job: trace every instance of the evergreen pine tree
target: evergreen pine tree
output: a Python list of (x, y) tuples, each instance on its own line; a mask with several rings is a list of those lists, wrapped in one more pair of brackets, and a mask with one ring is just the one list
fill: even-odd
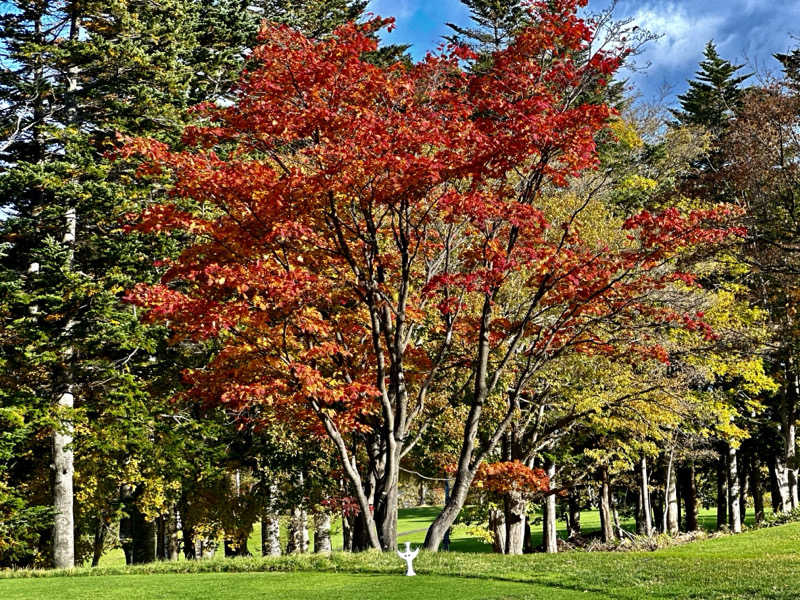
[(742, 94), (741, 84), (749, 78), (752, 74), (736, 75), (743, 65), (734, 65), (719, 56), (713, 41), (708, 41), (704, 51), (704, 60), (700, 61), (699, 69), (696, 73), (696, 79), (689, 81), (689, 88), (686, 93), (678, 96), (681, 109), (671, 111), (680, 125), (700, 125), (705, 127), (717, 138), (724, 130), (727, 122), (733, 114)]
[(782, 64), (785, 76), (791, 86), (795, 88), (800, 87), (800, 48), (795, 48), (790, 53), (786, 54), (777, 53), (772, 55)]
[(447, 41), (456, 45), (469, 47), (478, 54), (478, 58), (473, 65), (473, 69), (480, 70), (487, 68), (491, 61), (492, 53), (506, 46), (513, 38), (517, 32), (529, 22), (529, 13), (526, 7), (526, 3), (520, 0), (460, 0), (469, 10), (471, 23), (469, 27), (447, 22), (447, 26), (455, 33), (444, 36)]

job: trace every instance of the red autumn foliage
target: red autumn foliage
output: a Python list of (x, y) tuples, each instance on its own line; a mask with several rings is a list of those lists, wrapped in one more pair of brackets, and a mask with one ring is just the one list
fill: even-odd
[[(594, 138), (613, 113), (604, 103), (576, 101), (582, 91), (597, 91), (619, 66), (624, 52), (585, 55), (592, 31), (576, 14), (575, 0), (533, 2), (533, 23), (507, 48), (494, 53), (492, 68), (475, 74), (460, 68), (466, 51), (452, 47), (415, 65), (376, 66), (361, 59), (377, 45), (368, 34), (386, 21), (341, 27), (330, 39), (316, 42), (285, 26), (266, 25), (253, 56), (259, 66), (243, 77), (233, 106), (199, 108), (206, 123), (186, 130), (186, 151), (175, 151), (154, 140), (129, 140), (120, 156), (144, 158), (141, 176), (171, 176), (173, 203), (146, 209), (132, 229), (150, 233), (187, 232), (197, 239), (168, 267), (159, 285), (138, 285), (127, 298), (147, 310), (147, 319), (169, 323), (176, 340), (215, 340), (219, 349), (208, 366), (185, 373), (187, 399), (225, 407), (237, 414), (281, 419), (332, 438), (364, 514), (369, 513), (360, 475), (352, 466), (353, 444), (344, 437), (358, 431), (369, 469), (376, 474), (376, 519), (389, 519), (396, 509), (397, 467), (427, 415), (426, 401), (430, 392), (444, 393), (453, 373), (467, 373), (473, 382), (460, 481), (467, 481), (498, 439), (507, 420), (500, 422), (476, 461), (471, 461), (481, 408), (507, 369), (514, 371), (519, 392), (538, 367), (566, 348), (584, 352), (619, 352), (664, 358), (663, 350), (638, 333), (627, 335), (626, 325), (642, 319), (704, 327), (701, 317), (682, 316), (647, 298), (676, 277), (660, 267), (684, 247), (715, 242), (732, 233), (721, 225), (726, 211), (644, 213), (627, 221), (632, 244), (614, 251), (582, 240), (576, 214), (556, 224), (547, 220), (540, 203), (545, 184), (559, 185), (597, 163)], [(457, 482), (454, 498), (461, 498), (463, 485)]]
[(539, 468), (529, 468), (518, 460), (501, 462), (483, 463), (478, 467), (473, 483), (476, 487), (501, 496), (511, 492), (518, 492), (529, 497), (540, 493), (549, 491), (549, 479), (545, 471)]

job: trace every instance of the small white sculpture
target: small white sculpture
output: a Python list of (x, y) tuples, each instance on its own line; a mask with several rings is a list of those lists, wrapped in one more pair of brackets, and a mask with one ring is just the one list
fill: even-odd
[(407, 569), (406, 576), (412, 576), (416, 575), (412, 565), (413, 560), (417, 555), (419, 551), (419, 547), (412, 551), (410, 547), (410, 542), (405, 542), (406, 547), (404, 552), (397, 551), (398, 556), (406, 561), (407, 565)]

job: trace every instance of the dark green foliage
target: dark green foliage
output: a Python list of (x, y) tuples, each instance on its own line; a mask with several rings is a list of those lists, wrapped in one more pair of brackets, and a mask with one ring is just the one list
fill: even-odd
[(451, 23), (446, 23), (455, 33), (445, 38), (449, 41), (459, 45), (467, 45), (480, 54), (487, 54), (504, 47), (512, 40), (514, 36), (529, 20), (529, 14), (526, 8), (526, 3), (519, 0), (461, 0), (463, 4), (469, 9), (472, 22), (471, 26), (463, 26)]
[(796, 88), (800, 86), (800, 48), (796, 48), (787, 54), (778, 53), (773, 55), (781, 64), (783, 67), (784, 74), (788, 84), (793, 87)]
[(713, 41), (709, 41), (704, 51), (704, 60), (700, 61), (699, 69), (696, 73), (696, 79), (689, 82), (689, 88), (685, 94), (678, 96), (681, 109), (671, 111), (681, 125), (701, 125), (710, 130), (713, 135), (718, 136), (722, 133), (728, 121), (732, 116), (741, 99), (742, 91), (741, 86), (752, 74), (736, 75), (743, 65), (734, 65), (719, 56)]

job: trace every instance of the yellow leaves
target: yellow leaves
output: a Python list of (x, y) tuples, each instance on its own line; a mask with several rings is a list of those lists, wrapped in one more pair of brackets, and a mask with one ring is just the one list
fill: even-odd
[(254, 295), (251, 299), (251, 303), (257, 308), (261, 310), (267, 310), (267, 304), (265, 300), (262, 296), (258, 295)]
[(654, 191), (658, 186), (658, 182), (653, 179), (636, 174), (633, 174), (622, 179), (620, 183), (620, 188), (624, 191), (628, 192), (632, 191), (636, 192), (647, 193)]
[(636, 149), (643, 147), (643, 141), (638, 132), (632, 124), (622, 119), (614, 119), (608, 126), (618, 143), (626, 149)]

